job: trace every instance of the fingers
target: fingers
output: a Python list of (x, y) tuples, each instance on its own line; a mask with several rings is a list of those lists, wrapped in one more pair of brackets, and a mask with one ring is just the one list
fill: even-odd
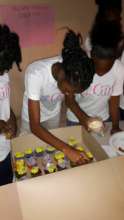
[(86, 164), (90, 162), (89, 161), (86, 157), (85, 159), (83, 156), (78, 160), (77, 164), (80, 165)]
[(90, 162), (89, 161), (89, 160), (86, 155), (82, 152), (81, 154), (80, 152), (80, 157), (77, 162), (78, 165), (82, 165)]

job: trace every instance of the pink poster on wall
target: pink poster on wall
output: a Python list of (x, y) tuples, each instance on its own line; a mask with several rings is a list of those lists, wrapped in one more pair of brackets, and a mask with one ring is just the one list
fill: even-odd
[(18, 34), (20, 38), (20, 43), (22, 47), (29, 47), (41, 45), (46, 45), (52, 43), (54, 40), (54, 11), (52, 7), (44, 5), (14, 5), (8, 6), (4, 5), (0, 5), (0, 20), (1, 20), (3, 24), (7, 24), (10, 28)]

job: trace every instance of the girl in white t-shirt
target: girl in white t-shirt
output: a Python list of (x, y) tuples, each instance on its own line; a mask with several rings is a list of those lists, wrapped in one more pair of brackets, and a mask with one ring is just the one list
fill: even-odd
[[(99, 1), (95, 3), (98, 5), (98, 11), (96, 15), (94, 23), (100, 23), (104, 21), (114, 21), (118, 23), (118, 25), (121, 25), (121, 18), (122, 6), (122, 2), (121, 0), (113, 1), (107, 1), (97, 0)], [(117, 55), (119, 59), (122, 63), (124, 66), (124, 52), (122, 53), (124, 46), (124, 39), (123, 35), (122, 38), (120, 42), (119, 43), (119, 48), (117, 52)], [(92, 48), (91, 43), (89, 35), (86, 39), (84, 44), (84, 48), (89, 57), (91, 57), (91, 52)], [(124, 120), (124, 96), (123, 93), (120, 97), (120, 120)], [(123, 92), (124, 94), (124, 89)]]
[(19, 39), (17, 34), (10, 31), (8, 27), (4, 25), (5, 26), (0, 26), (0, 186), (9, 183), (11, 183), (13, 178), (13, 173), (11, 164), (10, 149), (10, 138), (11, 138), (16, 135), (16, 121), (15, 116), (10, 107), (10, 82), (8, 72), (12, 67), (12, 64), (15, 62), (17, 64), (19, 71), (20, 69), (19, 64), (21, 61), (21, 53), (19, 43)]
[[(119, 100), (120, 96), (123, 92), (123, 88), (124, 76), (123, 66), (120, 61), (116, 59), (117, 50), (121, 35), (121, 30), (119, 25), (115, 22), (110, 22), (106, 21), (100, 23), (95, 24), (91, 32), (90, 37), (92, 47), (91, 52), (91, 56), (94, 62), (95, 66), (95, 72), (96, 72), (94, 76), (93, 81), (88, 89), (81, 94), (76, 96), (76, 99), (80, 107), (88, 116), (95, 117), (100, 117), (105, 122), (111, 115), (112, 124), (112, 128), (111, 132), (113, 133), (119, 131)], [(68, 121), (79, 122), (72, 112), (68, 111), (67, 115)]]
[(64, 97), (66, 100), (66, 104), (71, 108), (73, 112), (79, 112), (78, 117), (81, 122), (85, 124), (88, 118), (85, 113), (81, 112), (81, 111), (77, 103), (72, 103), (73, 96), (76, 91), (79, 92), (88, 88), (88, 87), (92, 81), (94, 73), (94, 66), (92, 60), (87, 57), (86, 53), (82, 50), (81, 45), (81, 37), (78, 33), (77, 36), (73, 31), (69, 31), (65, 37), (63, 45), (62, 58), (58, 56), (53, 58), (43, 59), (35, 62), (28, 66), (25, 76), (25, 89), (23, 102), (22, 115), (22, 126), (21, 131), (26, 131), (30, 129), (33, 133), (44, 141), (53, 146), (61, 150), (73, 161), (79, 163), (83, 163), (86, 158), (80, 152), (73, 149), (67, 144), (62, 141), (50, 133), (47, 129), (52, 128), (59, 127), (59, 118), (61, 106), (61, 103)]

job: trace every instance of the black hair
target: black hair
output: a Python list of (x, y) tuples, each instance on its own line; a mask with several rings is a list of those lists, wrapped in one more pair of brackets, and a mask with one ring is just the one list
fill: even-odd
[(15, 33), (10, 31), (9, 27), (6, 25), (0, 25), (0, 72), (2, 73), (6, 70), (8, 70), (8, 72), (11, 68), (13, 63), (15, 62), (17, 66), (19, 71), (21, 71), (20, 66), (20, 64), (22, 60), (21, 51), (19, 43), (19, 36)]
[(62, 54), (63, 62), (63, 66), (65, 73), (66, 79), (73, 85), (80, 85), (80, 87), (84, 90), (86, 90), (92, 82), (94, 73), (94, 65), (91, 59), (89, 58), (88, 57), (84, 50), (81, 48), (82, 38), (80, 34), (76, 34), (74, 31), (70, 30), (69, 30), (66, 35), (63, 44)]
[(104, 22), (94, 24), (94, 25), (90, 33), (90, 38), (92, 47), (91, 54), (92, 56), (96, 56), (100, 58), (104, 58), (107, 59), (112, 58), (116, 58), (117, 56), (117, 52), (119, 43), (121, 39), (122, 34), (121, 27), (116, 22), (112, 21), (102, 21)]
[(122, 5), (122, 0), (95, 0), (95, 1), (98, 6), (98, 10), (95, 17), (94, 22), (95, 23), (99, 23), (105, 21), (114, 21), (118, 23), (119, 24), (121, 23), (121, 19)]
[(105, 10), (113, 8), (114, 9), (118, 9), (121, 13), (122, 7), (122, 0), (95, 0), (95, 2), (99, 8), (99, 10)]

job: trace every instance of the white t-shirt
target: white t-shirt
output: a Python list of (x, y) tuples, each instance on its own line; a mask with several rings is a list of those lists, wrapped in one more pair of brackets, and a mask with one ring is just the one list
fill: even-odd
[(25, 89), (23, 101), (22, 116), (22, 120), (29, 122), (28, 109), (28, 99), (36, 100), (40, 101), (40, 122), (46, 121), (51, 118), (52, 118), (57, 115), (60, 111), (61, 105), (62, 100), (64, 96), (59, 89), (58, 89), (56, 80), (53, 78), (51, 70), (52, 65), (57, 62), (61, 62), (62, 58), (59, 56), (51, 58), (45, 59), (43, 59), (35, 62), (29, 65), (26, 71), (25, 76)]
[[(10, 82), (9, 78), (8, 73), (4, 73), (4, 75), (0, 75), (0, 120), (2, 120), (7, 121), (10, 117)], [(8, 140), (6, 140), (5, 136), (2, 134), (0, 134), (0, 161), (4, 160), (7, 156), (10, 151), (10, 141)]]
[[(92, 48), (89, 36), (88, 36), (85, 41), (84, 45), (84, 49), (89, 57), (91, 57), (91, 50)], [(123, 96), (124, 92), (124, 90), (123, 88), (123, 93), (120, 97), (120, 108), (123, 109), (124, 109), (124, 94)], [(120, 61), (121, 59), (122, 64), (124, 65), (124, 53), (123, 51)], [(124, 67), (123, 68), (123, 75), (124, 73)]]
[[(109, 117), (109, 115), (108, 102), (111, 96), (117, 96), (121, 95), (123, 91), (124, 75), (123, 70), (123, 66), (119, 60), (116, 60), (113, 65), (110, 71), (105, 74), (106, 75), (100, 76), (96, 74), (94, 76), (93, 81), (88, 89), (81, 94), (76, 94), (76, 100), (78, 103), (81, 109), (88, 115), (92, 117), (99, 117), (104, 121), (108, 119)], [(78, 120), (73, 113), (69, 110), (68, 109), (67, 116), (68, 120), (76, 122), (78, 122)]]
[(8, 73), (5, 73), (5, 74), (1, 76), (0, 74), (0, 120), (4, 120), (7, 121), (10, 117), (10, 83)]
[[(120, 96), (120, 108), (124, 110), (124, 87), (123, 89), (123, 95)], [(124, 52), (124, 50), (121, 57), (121, 61), (124, 66)], [(124, 67), (123, 68), (123, 75), (124, 73)]]

